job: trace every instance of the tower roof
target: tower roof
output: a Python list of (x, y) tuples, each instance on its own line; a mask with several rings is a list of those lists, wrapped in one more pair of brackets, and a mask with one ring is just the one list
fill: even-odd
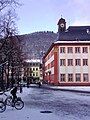
[(61, 17), (58, 22), (57, 25), (58, 25), (63, 22), (65, 22), (65, 19)]

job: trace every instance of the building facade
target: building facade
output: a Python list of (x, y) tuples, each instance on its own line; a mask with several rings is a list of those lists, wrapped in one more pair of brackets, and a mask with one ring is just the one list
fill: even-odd
[(69, 27), (66, 31), (66, 23), (64, 19), (62, 18), (61, 18), (58, 23), (58, 40), (54, 43), (51, 46), (45, 55), (43, 59), (44, 63), (44, 80), (51, 84), (59, 85), (63, 86), (70, 85), (84, 85), (89, 86), (90, 84), (90, 48), (90, 31), (89, 33), (90, 26), (75, 26)]
[(25, 60), (24, 65), (24, 73), (23, 77), (27, 80), (29, 80), (30, 83), (32, 83), (37, 81), (41, 79), (42, 79), (42, 69), (41, 64), (42, 64), (40, 60), (38, 59), (32, 59), (30, 60)]

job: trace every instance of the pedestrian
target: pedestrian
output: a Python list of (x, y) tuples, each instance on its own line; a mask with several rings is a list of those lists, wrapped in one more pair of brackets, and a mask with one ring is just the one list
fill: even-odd
[(20, 83), (20, 93), (22, 93), (22, 85)]
[(41, 86), (41, 82), (40, 79), (38, 83), (40, 89)]

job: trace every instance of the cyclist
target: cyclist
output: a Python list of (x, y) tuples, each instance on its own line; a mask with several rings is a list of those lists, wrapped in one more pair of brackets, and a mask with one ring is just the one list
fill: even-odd
[(14, 103), (14, 102), (17, 97), (16, 92), (17, 94), (17, 86), (16, 86), (14, 87), (13, 87), (10, 93), (11, 93), (13, 98), (12, 99), (12, 103)]

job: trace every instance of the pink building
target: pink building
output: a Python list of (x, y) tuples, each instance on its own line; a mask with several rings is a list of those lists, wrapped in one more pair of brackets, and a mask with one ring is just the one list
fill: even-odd
[(73, 26), (69, 27), (66, 31), (66, 24), (65, 19), (61, 18), (58, 23), (58, 40), (54, 43), (51, 46), (45, 55), (43, 59), (44, 61), (44, 80), (50, 83), (50, 84), (61, 85), (61, 86), (68, 85), (82, 85), (89, 86), (90, 84), (90, 31), (89, 33), (90, 26)]

